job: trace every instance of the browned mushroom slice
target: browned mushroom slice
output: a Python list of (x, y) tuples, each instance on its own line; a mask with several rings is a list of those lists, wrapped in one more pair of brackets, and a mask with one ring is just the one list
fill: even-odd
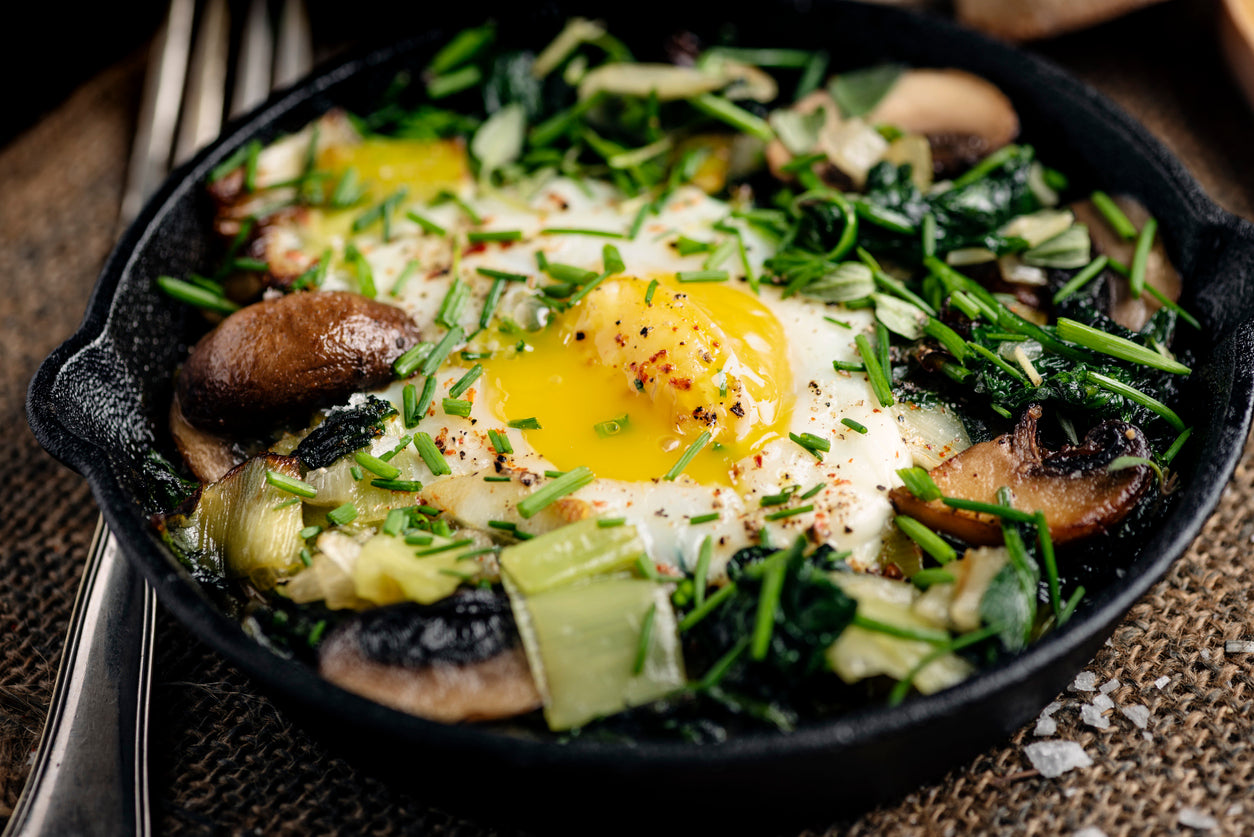
[[(1149, 457), (1150, 449), (1140, 429), (1123, 421), (1106, 421), (1091, 430), (1080, 446), (1065, 445), (1055, 452), (1040, 447), (1037, 430), (1041, 407), (1034, 405), (1026, 410), (1014, 431), (987, 442), (977, 444), (932, 470), (930, 475), (944, 496), (996, 504), (996, 491), (1005, 485), (1013, 492), (1016, 509), (1045, 512), (1052, 540), (1061, 544), (1106, 531), (1124, 518), (1153, 484), (1152, 469), (1142, 465), (1111, 472), (1107, 466), (1119, 456)], [(1003, 542), (998, 517), (952, 508), (937, 500), (925, 503), (903, 486), (890, 492), (890, 499), (899, 512), (974, 545), (994, 545)]]
[(402, 310), (352, 293), (320, 292), (295, 294), (261, 302), (235, 312), (201, 340), (193, 350), (179, 377), (178, 396), (184, 417), (195, 426), (217, 432), (260, 429), (346, 397), (354, 392), (383, 384), (392, 378), (392, 361), (420, 340), (420, 330)]
[[(1113, 231), (1093, 204), (1087, 199), (1070, 205), (1078, 222), (1087, 226), (1095, 254), (1100, 253), (1127, 266), (1131, 265), (1136, 242), (1123, 239)], [(1139, 299), (1132, 296), (1128, 281), (1116, 276), (1110, 285), (1109, 313), (1112, 320), (1131, 330), (1139, 331), (1162, 303), (1146, 292)], [(1170, 261), (1160, 236), (1151, 248), (1146, 265), (1145, 279), (1148, 286), (1155, 288), (1171, 301), (1178, 301), (1182, 286), (1180, 275)], [(1136, 200), (1125, 196), (1114, 196), (1113, 200), (1139, 230), (1149, 217), (1148, 211)]]
[(348, 690), (411, 714), (445, 722), (474, 721), (514, 716), (540, 708), (542, 701), (529, 669), (507, 599), (489, 590), (465, 591), (431, 606), (404, 604), (375, 609), (350, 618), (333, 631), (319, 649), (319, 672), (327, 679)]
[(228, 439), (192, 426), (184, 416), (177, 395), (172, 401), (169, 418), (171, 433), (181, 456), (195, 477), (203, 483), (214, 483), (244, 460), (244, 456), (238, 452)]
[(951, 176), (1012, 141), (1018, 135), (1019, 121), (1011, 102), (1000, 89), (985, 79), (957, 69), (915, 69), (903, 73), (892, 88), (866, 117), (867, 123), (892, 125), (905, 132), (926, 135), (931, 145), (934, 170), (938, 176)]

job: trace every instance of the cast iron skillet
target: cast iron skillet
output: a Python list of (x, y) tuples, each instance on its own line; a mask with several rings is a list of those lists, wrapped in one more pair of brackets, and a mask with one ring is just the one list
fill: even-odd
[[(199, 636), (283, 700), (307, 725), (386, 775), (421, 781), (423, 796), (442, 805), (472, 804), (477, 814), (529, 820), (554, 817), (600, 831), (607, 819), (620, 824), (635, 810), (648, 816), (670, 799), (687, 801), (679, 809), (704, 818), (719, 810), (742, 823), (752, 808), (735, 800), (788, 799), (771, 810), (834, 817), (896, 797), (1008, 735), (1052, 697), (1091, 656), (1114, 624), (1196, 537), (1236, 464), (1250, 423), (1254, 378), (1254, 226), (1218, 209), (1160, 143), (1119, 108), (1048, 63), (942, 21), (878, 6), (836, 4), (758, 7), (736, 34), (743, 45), (827, 48), (835, 71), (890, 59), (921, 66), (959, 66), (994, 81), (1012, 98), (1021, 116), (1024, 139), (1076, 183), (1136, 195), (1158, 219), (1171, 257), (1186, 278), (1184, 302), (1205, 324), (1192, 345), (1198, 356), (1179, 406), (1195, 434), (1178, 461), (1184, 488), (1138, 549), (1113, 550), (1105, 566), (1063, 567), (1071, 581), (1087, 583), (1091, 594), (1070, 623), (1021, 655), (940, 694), (915, 698), (894, 709), (871, 707), (784, 734), (754, 734), (703, 747), (671, 741), (621, 743), (517, 737), (470, 726), (445, 726), (398, 713), (332, 686), (304, 665), (279, 657), (244, 634), (162, 546), (144, 512), (143, 456), (152, 447), (171, 453), (165, 426), (173, 371), (203, 326), (185, 308), (154, 291), (153, 277), (205, 269), (215, 257), (202, 183), (212, 167), (252, 137), (268, 140), (299, 128), (334, 104), (367, 112), (400, 69), (420, 69), (450, 30), (359, 55), (310, 78), (232, 125), (222, 138), (173, 175), (125, 235), (105, 266), (80, 329), (42, 364), (29, 389), (28, 418), (40, 442), (55, 456), (86, 476), (122, 549), (155, 587), (161, 601)], [(608, 15), (611, 30), (646, 54), (681, 29), (713, 36), (707, 16), (674, 8), (650, 11), (634, 5), (629, 14)], [(500, 14), (506, 36), (532, 48), (546, 43), (573, 7)], [(572, 819), (572, 800), (600, 800), (595, 819)]]

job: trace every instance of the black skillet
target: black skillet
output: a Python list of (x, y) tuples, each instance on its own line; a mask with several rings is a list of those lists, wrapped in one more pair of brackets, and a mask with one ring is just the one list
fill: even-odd
[[(272, 99), (172, 176), (125, 235), (103, 269), (81, 328), (43, 363), (29, 388), (28, 418), (39, 440), (55, 456), (85, 475), (125, 553), (155, 587), (161, 601), (199, 636), (276, 695), (312, 729), (381, 773), (400, 779), (431, 801), (509, 820), (555, 819), (593, 831), (640, 816), (657, 824), (681, 822), (663, 806), (670, 800), (695, 818), (719, 812), (744, 824), (755, 812), (778, 825), (781, 812), (834, 818), (898, 796), (1004, 738), (1041, 708), (1092, 655), (1114, 624), (1195, 538), (1234, 469), (1249, 428), (1254, 376), (1254, 226), (1218, 209), (1157, 139), (1109, 101), (1046, 62), (937, 19), (877, 6), (833, 3), (810, 6), (758, 5), (737, 24), (713, 23), (701, 12), (636, 6), (624, 14), (605, 14), (613, 31), (646, 56), (673, 33), (688, 30), (712, 38), (731, 33), (745, 46), (825, 47), (833, 55), (833, 71), (889, 60), (922, 66), (957, 66), (988, 78), (1007, 92), (1021, 115), (1023, 138), (1076, 183), (1137, 196), (1158, 219), (1171, 258), (1186, 279), (1184, 303), (1205, 326), (1193, 340), (1196, 362), (1179, 407), (1195, 434), (1178, 461), (1184, 488), (1140, 543), (1064, 571), (1091, 591), (1073, 621), (1029, 650), (941, 694), (909, 700), (897, 708), (871, 707), (785, 734), (746, 734), (716, 746), (652, 740), (626, 744), (513, 736), (469, 726), (443, 726), (395, 712), (332, 686), (304, 665), (278, 656), (248, 637), (163, 547), (144, 514), (143, 458), (150, 447), (170, 452), (165, 419), (173, 371), (203, 327), (196, 316), (153, 290), (154, 276), (204, 270), (216, 258), (202, 185), (210, 169), (246, 141), (296, 130), (334, 104), (368, 112), (400, 69), (420, 69), (451, 29), (348, 59)], [(532, 48), (546, 43), (573, 8), (501, 12), (506, 37)]]

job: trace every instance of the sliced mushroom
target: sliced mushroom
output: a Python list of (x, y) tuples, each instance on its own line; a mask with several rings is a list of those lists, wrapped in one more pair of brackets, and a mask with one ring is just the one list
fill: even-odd
[(474, 721), (514, 716), (539, 708), (542, 702), (529, 668), (507, 599), (489, 590), (465, 591), (432, 606), (405, 604), (379, 608), (354, 616), (336, 628), (319, 649), (319, 669), (322, 676), (348, 690), (410, 714), (445, 722)]
[[(1064, 543), (1104, 532), (1124, 518), (1153, 485), (1153, 471), (1142, 464), (1112, 472), (1106, 467), (1119, 456), (1149, 457), (1150, 450), (1141, 430), (1126, 422), (1110, 420), (1093, 427), (1080, 446), (1065, 445), (1055, 452), (1041, 448), (1036, 427), (1043, 411), (1035, 404), (1025, 411), (1014, 431), (987, 442), (977, 444), (929, 472), (944, 496), (996, 504), (996, 491), (1003, 486), (1013, 491), (1015, 508), (1026, 511), (1044, 511), (1054, 543)], [(899, 512), (974, 545), (995, 545), (1003, 542), (999, 521), (995, 516), (952, 508), (937, 500), (925, 503), (903, 486), (890, 492), (890, 499)]]
[(184, 417), (195, 426), (217, 432), (263, 428), (347, 397), (351, 393), (386, 383), (392, 376), (392, 361), (420, 340), (420, 330), (402, 310), (350, 292), (298, 293), (257, 303), (234, 313), (198, 342), (180, 374), (177, 394)]
[[(1090, 201), (1084, 200), (1070, 205), (1078, 223), (1087, 225), (1095, 254), (1101, 253), (1130, 267), (1135, 249), (1135, 241), (1128, 241), (1117, 235)], [(1109, 315), (1114, 321), (1133, 331), (1139, 331), (1162, 304), (1148, 292), (1139, 298), (1132, 297), (1128, 280), (1115, 276), (1110, 284)], [(1180, 275), (1170, 261), (1160, 236), (1151, 248), (1146, 265), (1145, 279), (1148, 286), (1155, 288), (1172, 301), (1178, 301), (1182, 287)], [(1149, 212), (1136, 200), (1125, 196), (1114, 196), (1113, 200), (1138, 229), (1149, 219)]]
[(225, 438), (195, 427), (184, 417), (177, 394), (172, 401), (169, 418), (171, 434), (181, 455), (195, 477), (203, 483), (214, 483), (243, 461), (245, 457)]
[(1012, 141), (1019, 132), (1019, 120), (1011, 102), (1000, 89), (985, 79), (958, 69), (915, 69), (903, 73), (892, 88), (865, 119), (871, 125), (889, 124), (905, 132), (926, 135), (931, 146), (934, 170), (938, 176), (951, 176)]

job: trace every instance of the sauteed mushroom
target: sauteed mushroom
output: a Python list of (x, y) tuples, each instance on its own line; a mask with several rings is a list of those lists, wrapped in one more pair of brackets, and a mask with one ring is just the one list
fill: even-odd
[(320, 647), (320, 671), (326, 678), (351, 691), (412, 714), (447, 722), (509, 717), (538, 708), (542, 702), (530, 672), (507, 599), (489, 590), (467, 591), (430, 606), (403, 604), (376, 609), (353, 617), (336, 629)]
[(937, 175), (948, 176), (967, 168), (990, 153), (1012, 141), (1018, 133), (1019, 121), (1013, 106), (1001, 90), (986, 80), (958, 69), (917, 69), (904, 72), (891, 89), (866, 118), (868, 123), (892, 125), (906, 132), (926, 135), (931, 145), (934, 167)]
[(193, 426), (216, 431), (234, 431), (262, 427), (343, 398), (354, 392), (386, 383), (392, 377), (391, 362), (420, 339), (419, 329), (402, 310), (349, 292), (297, 293), (254, 304), (231, 315), (197, 344), (183, 369), (178, 386), (178, 399), (184, 416)]
[[(1093, 428), (1079, 446), (1065, 445), (1054, 452), (1040, 447), (1036, 425), (1043, 411), (1036, 404), (1025, 411), (1014, 431), (987, 442), (977, 444), (929, 472), (943, 495), (995, 504), (998, 487), (1007, 486), (1014, 494), (1016, 507), (1026, 511), (1044, 511), (1049, 523), (1051, 539), (1061, 544), (1105, 531), (1125, 517), (1151, 486), (1154, 478), (1150, 468), (1140, 465), (1112, 472), (1106, 467), (1119, 456), (1149, 457), (1151, 451), (1141, 430), (1123, 421), (1106, 421)], [(890, 499), (899, 512), (972, 544), (993, 545), (1003, 542), (999, 522), (994, 516), (952, 508), (937, 500), (925, 503), (903, 486), (890, 492)]]

